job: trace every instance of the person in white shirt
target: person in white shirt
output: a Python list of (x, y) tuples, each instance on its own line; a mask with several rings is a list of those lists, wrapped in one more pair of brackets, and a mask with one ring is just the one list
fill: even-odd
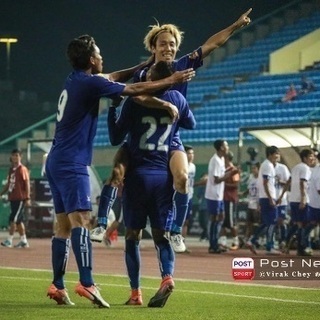
[(240, 196), (247, 196), (248, 206), (247, 211), (246, 222), (246, 226), (245, 237), (248, 241), (251, 235), (252, 236), (254, 232), (254, 228), (258, 226), (260, 222), (260, 209), (259, 205), (258, 186), (258, 175), (260, 166), (259, 162), (251, 164), (250, 170), (251, 168), (251, 173), (248, 180), (247, 185), (247, 189)]
[(274, 230), (277, 223), (277, 204), (275, 183), (275, 179), (276, 175), (275, 168), (276, 163), (279, 161), (280, 154), (279, 149), (275, 146), (268, 146), (266, 149), (266, 158), (261, 165), (259, 170), (258, 181), (259, 202), (260, 206), (261, 218), (261, 223), (253, 236), (249, 240), (247, 243), (247, 247), (256, 255), (256, 244), (259, 237), (262, 232), (266, 229), (266, 254), (276, 255), (281, 253), (274, 249)]
[(301, 162), (294, 166), (291, 171), (291, 180), (290, 182), (291, 188), (289, 200), (290, 201), (291, 217), (292, 224), (289, 230), (287, 238), (287, 253), (290, 248), (290, 241), (293, 235), (297, 234), (297, 255), (301, 256), (310, 255), (305, 249), (307, 245), (306, 242), (306, 230), (305, 228), (308, 222), (309, 218), (309, 196), (307, 191), (308, 187), (308, 183), (310, 179), (311, 175), (311, 171), (310, 167), (314, 165), (315, 160), (314, 153), (311, 149), (303, 149), (300, 153)]
[[(182, 235), (184, 239), (186, 238), (191, 218), (192, 212), (194, 189), (194, 185), (196, 173), (196, 166), (194, 163), (194, 150), (192, 146), (188, 145), (184, 145), (185, 150), (187, 155), (188, 163), (188, 206), (184, 224), (183, 226)], [(186, 248), (185, 252), (190, 253), (190, 250)]]
[(225, 161), (224, 156), (228, 153), (229, 149), (227, 141), (223, 140), (217, 140), (213, 142), (216, 152), (210, 160), (208, 167), (208, 177), (206, 185), (205, 196), (207, 203), (208, 213), (210, 216), (209, 243), (209, 253), (221, 253), (221, 250), (219, 249), (218, 240), (223, 222), (224, 218), (224, 204), (223, 200), (224, 192), (224, 183), (226, 179), (235, 174), (238, 173), (238, 169), (231, 170), (227, 172), (225, 170)]
[(278, 211), (278, 216), (279, 238), (279, 246), (282, 250), (285, 247), (287, 235), (287, 216), (288, 202), (287, 185), (290, 179), (290, 172), (288, 168), (285, 164), (278, 162), (275, 167), (276, 175), (276, 199), (280, 199), (277, 207)]
[(309, 212), (308, 223), (306, 227), (305, 233), (308, 241), (307, 246), (305, 250), (308, 254), (308, 252), (312, 254), (312, 250), (311, 246), (310, 235), (311, 231), (318, 225), (320, 225), (320, 163), (319, 165), (320, 158), (320, 154), (317, 152), (315, 152), (316, 158), (315, 165), (311, 169), (311, 176), (309, 182), (309, 187), (307, 191), (309, 196)]

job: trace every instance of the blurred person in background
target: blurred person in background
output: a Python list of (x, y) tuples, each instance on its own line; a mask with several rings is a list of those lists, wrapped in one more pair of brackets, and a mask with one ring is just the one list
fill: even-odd
[(202, 230), (200, 237), (200, 241), (208, 240), (208, 229), (209, 217), (207, 209), (207, 205), (205, 197), (205, 190), (208, 177), (208, 173), (203, 173), (200, 178), (199, 180), (194, 183), (194, 187), (198, 187), (197, 188), (195, 195), (198, 201), (198, 218), (199, 224)]
[(257, 162), (252, 164), (251, 164), (250, 168), (251, 172), (247, 184), (247, 189), (242, 193), (239, 194), (242, 196), (247, 196), (247, 210), (246, 223), (245, 240), (248, 241), (250, 236), (255, 233), (255, 229), (260, 223), (260, 208), (259, 204), (258, 183), (258, 176), (260, 164)]
[(219, 247), (218, 241), (223, 223), (225, 215), (224, 200), (223, 202), (224, 195), (225, 181), (238, 172), (238, 169), (232, 169), (226, 172), (225, 165), (225, 157), (229, 151), (229, 146), (227, 141), (220, 139), (214, 141), (214, 146), (215, 152), (209, 162), (208, 169), (208, 177), (206, 185), (205, 196), (207, 203), (208, 214), (210, 215), (209, 240), (209, 247), (208, 252), (214, 254), (219, 254), (223, 251)]
[[(277, 206), (278, 212), (278, 237), (279, 247), (282, 251), (285, 248), (286, 242), (288, 222), (288, 215), (287, 217), (288, 209), (288, 199), (287, 186), (291, 175), (289, 170), (287, 166), (283, 163), (277, 162), (275, 167), (276, 175), (276, 198), (279, 199)], [(280, 156), (279, 159), (280, 162)]]
[(305, 76), (302, 76), (301, 79), (301, 84), (300, 82), (301, 89), (300, 87), (299, 94), (301, 95), (306, 94), (311, 92), (316, 91), (316, 87), (313, 81), (309, 79)]
[[(184, 224), (183, 225), (182, 234), (183, 240), (185, 243), (185, 239), (188, 233), (188, 231), (191, 226), (192, 221), (193, 217), (192, 218), (193, 213), (192, 211), (193, 203), (194, 189), (194, 185), (196, 173), (196, 166), (194, 163), (194, 150), (192, 146), (188, 145), (184, 145), (185, 150), (187, 155), (188, 165), (188, 206)], [(186, 247), (185, 252), (190, 253), (190, 250)], [(176, 223), (174, 219), (173, 224)]]
[(311, 174), (308, 191), (310, 203), (309, 201), (309, 222), (307, 226), (307, 230), (306, 233), (310, 235), (307, 240), (307, 245), (305, 251), (308, 253), (313, 253), (313, 250), (317, 245), (319, 239), (317, 238), (315, 232), (313, 235), (311, 240), (311, 233), (315, 227), (319, 228), (320, 222), (320, 163), (319, 165), (320, 159), (320, 153), (316, 150), (313, 149), (314, 153), (315, 153), (316, 159), (315, 163), (313, 167), (311, 167)]
[(308, 238), (311, 231), (310, 225), (309, 200), (308, 187), (311, 176), (311, 169), (315, 164), (314, 150), (306, 148), (300, 152), (300, 162), (292, 168), (291, 172), (290, 187), (290, 193), (289, 200), (291, 212), (291, 225), (288, 232), (285, 251), (289, 253), (291, 240), (296, 234), (297, 242), (297, 256), (308, 256), (312, 254), (306, 250), (308, 243)]
[(11, 151), (10, 160), (11, 166), (8, 173), (7, 181), (0, 193), (1, 198), (7, 192), (11, 210), (9, 218), (9, 235), (7, 239), (1, 243), (2, 246), (11, 248), (13, 244), (14, 233), (16, 229), (20, 236), (20, 241), (13, 247), (18, 248), (25, 248), (29, 247), (26, 235), (26, 228), (24, 222), (25, 218), (24, 214), (25, 206), (30, 206), (31, 202), (30, 195), (30, 178), (28, 168), (22, 164), (22, 153), (20, 149), (14, 149)]
[(258, 184), (259, 200), (261, 216), (261, 221), (260, 225), (255, 232), (249, 239), (246, 244), (250, 251), (256, 254), (257, 241), (262, 233), (265, 232), (266, 238), (266, 254), (271, 255), (277, 255), (281, 253), (274, 248), (274, 230), (277, 223), (278, 214), (275, 183), (276, 175), (275, 167), (277, 162), (279, 161), (280, 153), (279, 149), (275, 146), (266, 146), (266, 158), (260, 166), (258, 177)]
[[(225, 180), (224, 195), (224, 200), (225, 216), (220, 235), (219, 243), (222, 250), (227, 250), (229, 247), (231, 251), (232, 250), (239, 250), (239, 242), (237, 220), (237, 207), (239, 196), (238, 194), (239, 190), (240, 178), (240, 174), (236, 173)], [(225, 157), (225, 164), (226, 172), (234, 170), (237, 170), (236, 166), (232, 163), (233, 158), (233, 154), (230, 150)], [(229, 229), (232, 237), (232, 242), (230, 248), (227, 244), (227, 233)]]

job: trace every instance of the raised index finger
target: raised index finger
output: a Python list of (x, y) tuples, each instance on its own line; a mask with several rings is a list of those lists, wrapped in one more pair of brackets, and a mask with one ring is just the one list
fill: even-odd
[(247, 16), (251, 13), (252, 9), (251, 7), (246, 13), (243, 14), (246, 16)]

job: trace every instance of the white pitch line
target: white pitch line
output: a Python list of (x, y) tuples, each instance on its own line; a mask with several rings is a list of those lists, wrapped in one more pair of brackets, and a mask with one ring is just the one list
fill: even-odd
[[(187, 281), (197, 283), (197, 282), (202, 283), (207, 283), (227, 285), (235, 286), (264, 287), (284, 289), (314, 291), (319, 291), (320, 288), (310, 288), (291, 286), (280, 285), (278, 284), (274, 285), (272, 284), (254, 283), (248, 280), (243, 282), (239, 281), (230, 281), (208, 280), (195, 279), (181, 278), (174, 278), (175, 281)], [(53, 272), (48, 269), (32, 269), (28, 268), (8, 267), (1, 267), (0, 265), (0, 269), (24, 270), (28, 271), (43, 272)], [(99, 273), (95, 273), (94, 276), (109, 276), (127, 278), (127, 275), (119, 274)], [(156, 280), (160, 277), (152, 276), (142, 276), (143, 278), (148, 279), (154, 279)], [(71, 271), (67, 274), (78, 274), (78, 272), (73, 271), (72, 273)]]
[[(285, 303), (289, 303), (315, 305), (320, 305), (320, 301), (307, 301), (287, 299), (283, 299), (270, 297), (255, 296), (239, 294), (226, 293), (209, 291), (201, 291), (191, 290), (177, 289), (178, 292), (190, 293), (208, 295), (212, 295), (232, 297), (250, 299), (261, 300)], [(46, 279), (38, 278), (16, 277), (4, 276), (0, 276), (0, 279), (7, 279), (9, 280), (18, 279), (26, 281), (43, 281)], [(120, 287), (128, 287), (127, 285), (105, 284), (99, 283), (99, 286)], [(159, 288), (149, 287), (143, 287), (144, 290), (156, 290)], [(76, 284), (78, 281), (66, 281), (67, 283), (71, 283)], [(308, 290), (308, 288), (305, 289)], [(285, 287), (281, 288), (282, 289)]]

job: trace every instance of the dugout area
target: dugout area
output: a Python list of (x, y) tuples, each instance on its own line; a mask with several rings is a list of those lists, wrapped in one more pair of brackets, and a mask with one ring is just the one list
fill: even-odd
[[(246, 188), (246, 183), (250, 174), (250, 164), (256, 162), (262, 162), (265, 158), (265, 151), (261, 148), (255, 148), (258, 144), (264, 146), (264, 147), (274, 145), (280, 149), (281, 158), (281, 162), (287, 165), (290, 170), (298, 163), (301, 162), (299, 152), (304, 148), (315, 148), (319, 149), (320, 143), (320, 122), (309, 122), (311, 123), (295, 124), (284, 124), (265, 126), (261, 126), (243, 127), (239, 128), (238, 153), (238, 162), (242, 167), (242, 176), (241, 187), (242, 189)], [(240, 199), (237, 209), (239, 228), (239, 234), (243, 235), (246, 223), (247, 204), (246, 200)], [(253, 157), (248, 161), (246, 161), (250, 152), (250, 148), (257, 151), (253, 152)]]
[(238, 154), (238, 163), (241, 163), (245, 151), (249, 147), (253, 140), (257, 139), (266, 146), (276, 145), (280, 149), (282, 162), (284, 162), (290, 169), (300, 161), (299, 152), (304, 148), (319, 148), (320, 142), (320, 122), (310, 122), (312, 123), (294, 124), (283, 124), (258, 127), (239, 127)]

